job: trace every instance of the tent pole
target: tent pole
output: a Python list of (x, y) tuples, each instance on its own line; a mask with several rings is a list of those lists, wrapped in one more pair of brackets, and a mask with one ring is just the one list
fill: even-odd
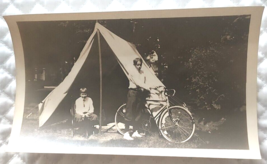
[(99, 62), (100, 78), (100, 106), (99, 121), (99, 133), (101, 133), (102, 125), (102, 62), (101, 51), (100, 38), (100, 34), (98, 29), (97, 32), (98, 42), (99, 58)]

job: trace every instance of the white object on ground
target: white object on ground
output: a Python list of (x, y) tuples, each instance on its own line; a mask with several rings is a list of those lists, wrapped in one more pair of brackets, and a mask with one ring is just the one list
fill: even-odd
[(135, 131), (132, 136), (132, 137), (137, 138), (141, 138), (143, 136), (139, 134), (138, 131)]
[(126, 132), (123, 137), (124, 139), (129, 140), (135, 140), (130, 136), (129, 132)]

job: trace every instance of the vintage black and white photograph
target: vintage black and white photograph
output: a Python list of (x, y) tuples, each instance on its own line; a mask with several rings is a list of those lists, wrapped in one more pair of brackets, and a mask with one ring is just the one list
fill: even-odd
[(240, 14), (240, 15), (156, 18), (102, 19), (80, 20), (26, 21), (17, 22), (24, 56), (25, 72), (25, 97), (23, 109), (23, 117), (19, 136), (37, 146), (53, 144), (81, 148), (99, 147), (114, 148), (174, 148), (236, 150), (249, 150), (249, 145), (247, 119), (247, 71), (249, 38), (251, 21), (251, 14)]

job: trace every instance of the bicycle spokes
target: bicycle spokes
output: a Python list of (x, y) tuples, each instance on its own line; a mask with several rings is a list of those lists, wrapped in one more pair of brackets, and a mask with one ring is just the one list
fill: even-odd
[(195, 125), (193, 119), (191, 115), (187, 110), (182, 107), (175, 106), (170, 108), (165, 112), (162, 115), (160, 122), (160, 129), (162, 133), (162, 134), (167, 140), (178, 143), (182, 143), (185, 142), (191, 138), (193, 134), (195, 127)]

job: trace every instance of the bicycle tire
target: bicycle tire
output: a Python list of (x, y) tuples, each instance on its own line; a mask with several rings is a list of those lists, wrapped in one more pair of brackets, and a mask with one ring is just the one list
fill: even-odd
[[(126, 110), (126, 104), (122, 104), (118, 109), (116, 112), (115, 117), (115, 123), (117, 131), (122, 135), (124, 135), (128, 130), (126, 132), (125, 128), (125, 124), (126, 120), (125, 120), (123, 115), (125, 114)], [(128, 128), (131, 130), (131, 127)]]
[(195, 125), (194, 120), (192, 115), (188, 110), (187, 108), (180, 106), (172, 106), (164, 111), (161, 115), (159, 122), (159, 129), (161, 133), (164, 138), (171, 142), (178, 143), (182, 143), (186, 142), (193, 136), (195, 129)]

